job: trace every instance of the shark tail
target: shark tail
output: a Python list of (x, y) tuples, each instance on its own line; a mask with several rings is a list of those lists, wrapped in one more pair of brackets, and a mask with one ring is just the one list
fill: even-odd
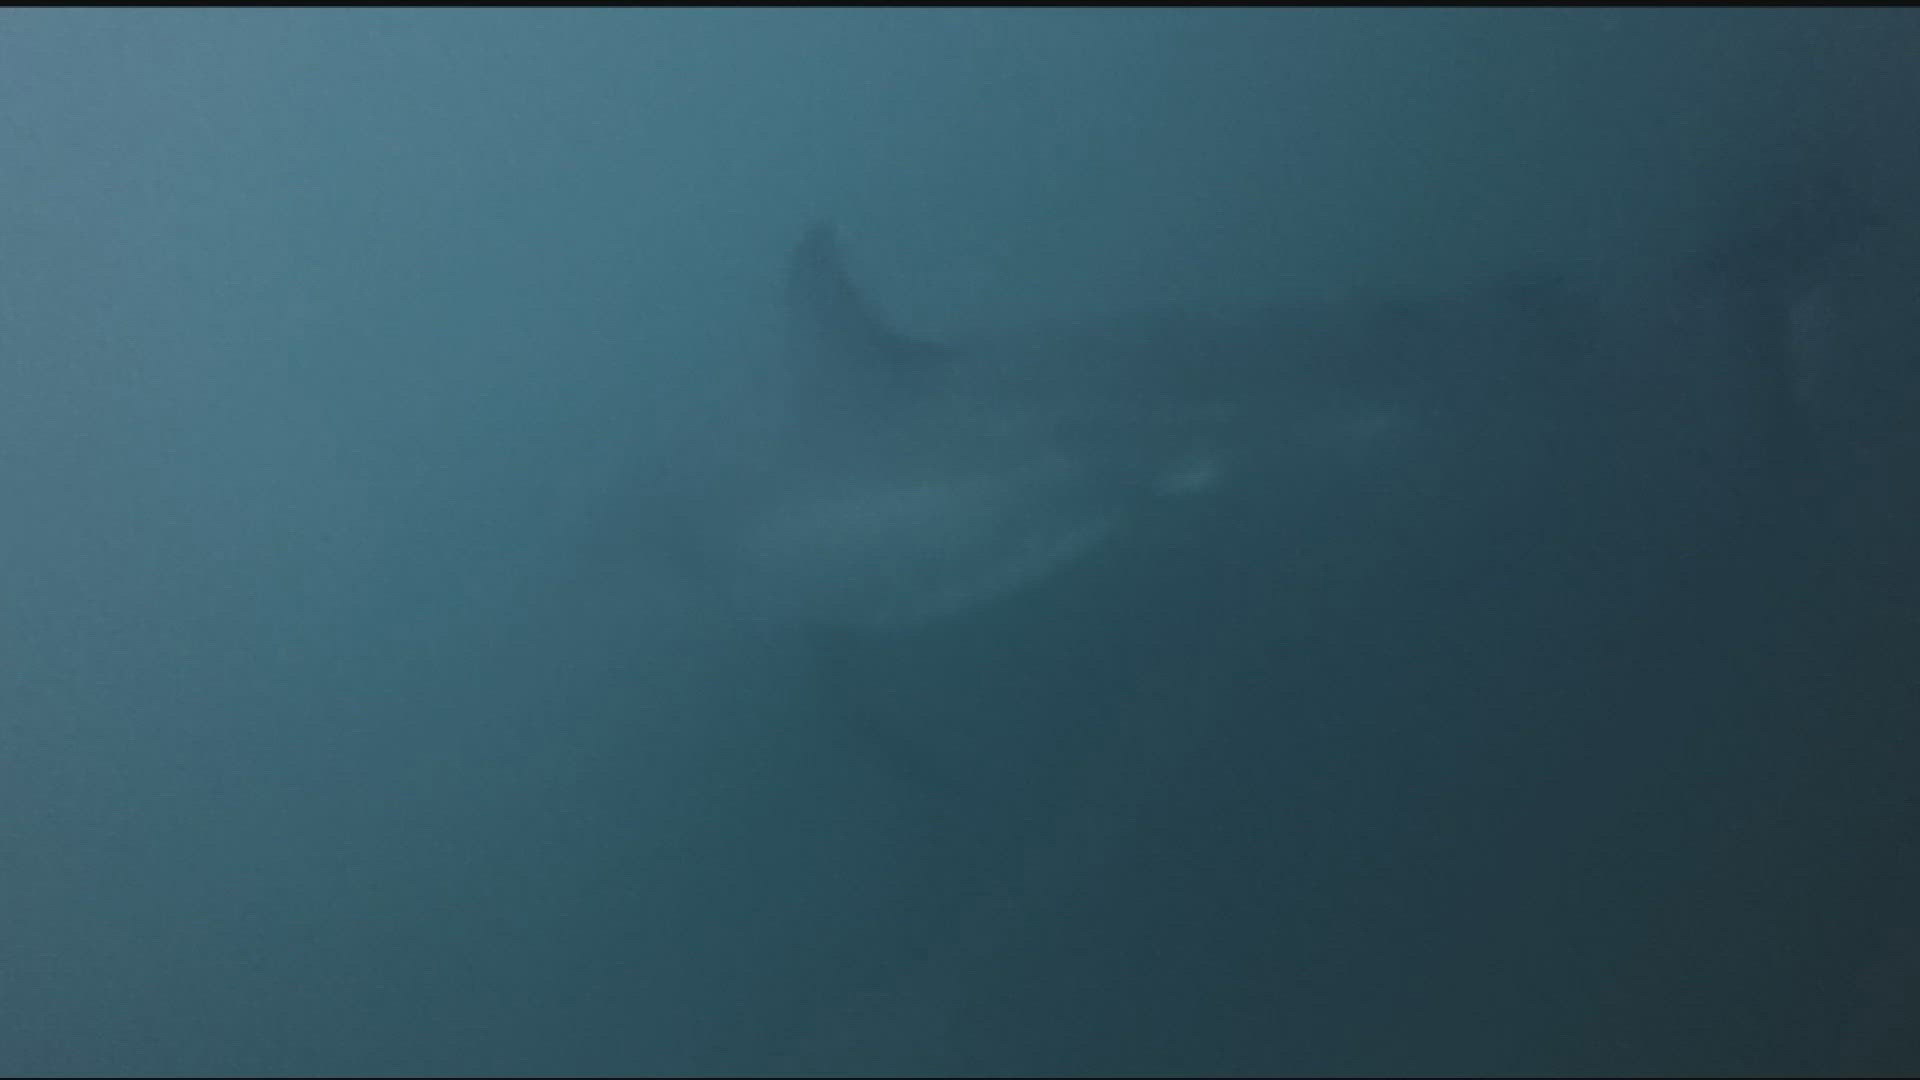
[(1826, 160), (1803, 169), (1796, 180), (1734, 211), (1718, 239), (1694, 255), (1692, 271), (1712, 286), (1731, 339), (1730, 393), (1738, 415), (1744, 418), (1739, 427), (1742, 495), (1751, 512), (1765, 518), (1800, 517), (1825, 489), (1824, 466), (1809, 416), (1807, 360), (1795, 346), (1794, 312), (1800, 300), (1823, 278), (1837, 254), (1886, 226), (1841, 160)]

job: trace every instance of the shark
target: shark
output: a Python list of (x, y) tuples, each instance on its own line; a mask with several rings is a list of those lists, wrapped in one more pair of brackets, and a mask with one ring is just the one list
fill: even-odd
[(1784, 313), (1826, 251), (1857, 229), (1835, 225), (1837, 198), (1803, 198), (1641, 286), (1626, 289), (1559, 271), (1512, 273), (1432, 293), (1278, 302), (1225, 311), (1149, 310), (1078, 322), (993, 328), (935, 342), (901, 329), (859, 284), (838, 229), (826, 220), (804, 226), (785, 260), (774, 415), (751, 436), (661, 488), (604, 500), (620, 510), (612, 557), (632, 564), (638, 539), (731, 617), (754, 624), (889, 633), (937, 625), (999, 607), (1143, 531), (1208, 518), (1210, 507), (1272, 526), (1257, 539), (1278, 574), (1307, 590), (1373, 570), (1498, 520), (1525, 489), (1565, 501), (1619, 486), (1630, 472), (1657, 486), (1692, 469), (1754, 472), (1750, 465), (1706, 463), (1734, 443), (1784, 459), (1798, 454)]

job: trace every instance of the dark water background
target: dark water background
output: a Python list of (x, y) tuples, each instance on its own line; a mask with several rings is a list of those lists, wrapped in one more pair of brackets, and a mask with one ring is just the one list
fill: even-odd
[[(1920, 357), (1916, 17), (1907, 11), (11, 11), (0, 16), (0, 1072), (23, 1074), (1597, 1074), (1912, 1073), (1920, 1063), (1920, 865), (1916, 831)], [(731, 630), (644, 559), (574, 582), (578, 524), (635, 460), (699, 476), (704, 454), (764, 408), (759, 379), (777, 356), (779, 263), (803, 223), (838, 220), (877, 298), (916, 329), (1253, 301), (1379, 305), (1367, 370), (1294, 353), (1283, 320), (1239, 330), (1271, 344), (1277, 389), (1314, 362), (1433, 418), (1430, 443), (1266, 476), (1173, 511), (1024, 596), (948, 624), (882, 637)], [(1829, 290), (1785, 367), (1767, 359), (1786, 337), (1747, 288), (1781, 263), (1778, 244), (1697, 258), (1722, 237), (1796, 208), (1810, 176), (1836, 177), (1874, 216), (1804, 287)], [(1770, 405), (1789, 376), (1813, 385), (1790, 416)]]

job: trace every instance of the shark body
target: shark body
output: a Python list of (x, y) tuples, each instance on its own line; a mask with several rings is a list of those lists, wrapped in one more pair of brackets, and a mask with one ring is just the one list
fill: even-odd
[[(1803, 286), (1782, 287), (1786, 269), (1817, 267), (1838, 231), (1811, 214), (1814, 224), (1739, 235), (1742, 243), (1673, 271), (1651, 292), (1549, 275), (1511, 277), (1422, 297), (1261, 308), (1229, 314), (1150, 313), (1076, 326), (1016, 329), (951, 344), (925, 341), (897, 329), (857, 285), (832, 227), (806, 229), (786, 263), (780, 404), (762, 439), (697, 474), (672, 499), (643, 501), (644, 528), (735, 615), (759, 623), (884, 631), (921, 626), (986, 608), (1044, 581), (1121, 536), (1224, 495), (1284, 523), (1259, 543), (1305, 587), (1402, 558), (1408, 548), (1435, 549), (1449, 525), (1481, 529), (1530, 488), (1549, 500), (1606, 501), (1609, 489), (1643, 482), (1648, 492), (1754, 468), (1728, 459), (1791, 455), (1792, 405), (1782, 390), (1794, 376), (1781, 318)], [(1702, 502), (1679, 488), (1659, 498)]]

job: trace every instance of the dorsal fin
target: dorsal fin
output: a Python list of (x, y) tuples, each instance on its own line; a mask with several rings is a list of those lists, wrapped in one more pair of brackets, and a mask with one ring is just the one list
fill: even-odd
[(921, 378), (926, 367), (947, 357), (949, 350), (902, 335), (885, 322), (852, 283), (832, 225), (818, 221), (806, 230), (791, 256), (787, 286), (787, 313), (789, 348), (796, 361), (811, 368), (813, 375), (845, 380), (893, 382)]

